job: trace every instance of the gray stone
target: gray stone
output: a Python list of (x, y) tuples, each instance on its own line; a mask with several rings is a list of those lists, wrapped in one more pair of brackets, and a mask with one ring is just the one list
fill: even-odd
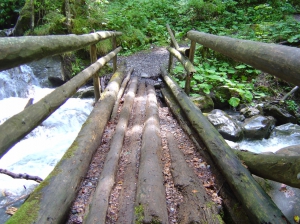
[(300, 154), (300, 145), (293, 145), (291, 146), (286, 147), (279, 149), (280, 150), (276, 151), (276, 154), (284, 155), (293, 156), (299, 156)]
[(286, 124), (275, 127), (271, 135), (272, 138), (276, 138), (274, 137), (281, 138), (287, 138), (300, 139), (300, 126), (296, 124), (288, 123)]
[(255, 116), (255, 115), (259, 115), (260, 113), (261, 112), (257, 109), (253, 107), (247, 107), (242, 109), (241, 108), (240, 113), (246, 117), (244, 118), (249, 118)]
[(48, 77), (56, 77), (63, 80), (64, 81), (66, 81), (64, 77), (63, 72), (62, 61), (60, 56), (52, 56), (54, 57), (49, 57), (41, 59), (41, 60), (28, 63), (28, 67), (29, 65), (33, 71), (35, 75), (39, 80), (41, 86), (44, 87), (53, 87), (50, 82), (49, 83)]
[(257, 115), (250, 118), (246, 119), (243, 125), (244, 133), (245, 137), (251, 139), (258, 139), (269, 138), (270, 135), (275, 126), (275, 120), (274, 118), (269, 116), (267, 117), (259, 115)]
[(207, 116), (208, 119), (225, 139), (232, 141), (238, 141), (242, 140), (243, 136), (243, 131), (241, 127), (225, 112), (221, 110), (215, 109), (214, 110), (210, 112)]
[(204, 112), (209, 112), (213, 110), (214, 108), (214, 103), (210, 96), (204, 95), (206, 96), (203, 96), (191, 97), (192, 102), (201, 110)]
[(297, 122), (297, 121), (296, 117), (293, 116), (287, 112), (287, 111), (276, 106), (271, 104), (266, 104), (263, 109), (265, 115), (274, 117), (276, 120), (276, 125), (280, 125), (288, 123), (292, 123), (296, 124)]
[(93, 98), (94, 96), (94, 88), (93, 86), (89, 86), (91, 87), (81, 88), (72, 96), (75, 98)]

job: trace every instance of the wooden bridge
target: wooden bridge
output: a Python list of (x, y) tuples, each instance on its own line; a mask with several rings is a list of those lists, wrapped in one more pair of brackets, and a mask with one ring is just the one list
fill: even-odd
[[(179, 136), (172, 127), (164, 124), (170, 122), (176, 123), (175, 118), (185, 131), (186, 135), (195, 145), (195, 149), (210, 166), (218, 189), (214, 189), (215, 197), (221, 196), (225, 207), (235, 223), (289, 223), (282, 213), (262, 189), (217, 131), (194, 105), (184, 91), (180, 89), (170, 76), (165, 68), (161, 65), (162, 86), (160, 90), (169, 109), (160, 107), (157, 102), (156, 90), (150, 81), (137, 76), (131, 77), (131, 71), (127, 71), (121, 64), (117, 70), (116, 55), (122, 48), (116, 46), (116, 37), (122, 33), (116, 32), (105, 31), (84, 35), (71, 35), (57, 36), (0, 38), (0, 71), (48, 56), (78, 49), (91, 45), (91, 66), (82, 71), (75, 77), (36, 103), (28, 107), (2, 124), (0, 128), (0, 153), (1, 157), (15, 144), (24, 137), (50, 115), (90, 79), (94, 78), (95, 96), (96, 104), (77, 137), (48, 177), (38, 186), (8, 223), (71, 223), (70, 218), (72, 208), (83, 188), (81, 188), (89, 171), (94, 166), (93, 159), (99, 153), (106, 159), (103, 165), (97, 165), (99, 174), (89, 188), (90, 194), (88, 205), (82, 213), (81, 223), (111, 223), (108, 219), (108, 209), (113, 187), (118, 184), (122, 188), (116, 223), (224, 223), (218, 204), (207, 192), (208, 185), (201, 180), (187, 164), (184, 156), (179, 147)], [(192, 65), (196, 42), (245, 63), (300, 86), (299, 67), (300, 50), (296, 48), (216, 36), (191, 30), (186, 36), (191, 40), (191, 47), (188, 51), (180, 49), (175, 40), (171, 40), (173, 48), (168, 48), (170, 55), (178, 58), (186, 68), (187, 73), (186, 92), (189, 93), (189, 82), (194, 71)], [(114, 60), (114, 73), (104, 92), (100, 93), (100, 88), (98, 71), (110, 60)], [(166, 203), (168, 196), (166, 192), (166, 178), (171, 178), (175, 189), (182, 195), (176, 208), (171, 207)], [(105, 56), (98, 59), (95, 52), (95, 43), (108, 38), (113, 38), (113, 51)], [(123, 151), (127, 154), (123, 182), (117, 183), (117, 172)], [(104, 136), (111, 136), (108, 150), (102, 154), (96, 150), (108, 143), (103, 141)], [(245, 211), (244, 215), (237, 217), (237, 213), (233, 211), (233, 203), (241, 204), (240, 212)], [(169, 173), (162, 172), (167, 157), (171, 159)], [(188, 57), (181, 55), (188, 52)], [(176, 210), (176, 217), (171, 215)]]

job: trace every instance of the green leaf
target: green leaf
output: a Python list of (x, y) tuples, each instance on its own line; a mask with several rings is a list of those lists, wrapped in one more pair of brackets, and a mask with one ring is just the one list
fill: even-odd
[(234, 67), (237, 69), (242, 69), (246, 68), (246, 65), (241, 64), (241, 65)]
[(228, 101), (231, 106), (236, 107), (239, 105), (240, 101), (240, 99), (235, 97), (231, 97), (229, 101)]

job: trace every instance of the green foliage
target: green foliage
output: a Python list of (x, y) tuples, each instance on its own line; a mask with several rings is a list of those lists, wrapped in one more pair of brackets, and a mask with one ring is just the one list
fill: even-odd
[(16, 22), (18, 17), (18, 14), (25, 3), (25, 0), (1, 0), (0, 5), (0, 30), (3, 29), (12, 28)]
[(285, 103), (288, 110), (290, 112), (294, 113), (294, 114), (298, 112), (299, 108), (299, 107), (295, 101), (293, 100), (286, 100)]

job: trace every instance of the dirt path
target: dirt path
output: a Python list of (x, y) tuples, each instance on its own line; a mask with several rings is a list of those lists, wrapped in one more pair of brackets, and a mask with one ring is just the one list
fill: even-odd
[[(214, 181), (210, 166), (199, 153), (196, 147), (185, 133), (172, 115), (169, 108), (157, 102), (156, 96), (160, 92), (154, 90), (155, 77), (159, 75), (159, 64), (168, 62), (168, 54), (165, 49), (158, 48), (148, 52), (142, 52), (127, 58), (127, 66), (134, 66), (135, 71), (133, 76), (139, 76), (138, 88), (126, 130), (122, 148), (120, 150), (120, 158), (116, 157), (118, 162), (115, 167), (107, 161), (115, 154), (111, 152), (115, 139), (119, 139), (115, 133), (119, 125), (119, 117), (125, 107), (127, 98), (126, 94), (130, 94), (128, 88), (120, 102), (118, 117), (108, 123), (100, 145), (94, 157), (87, 175), (83, 178), (82, 185), (71, 209), (68, 223), (85, 223), (86, 217), (90, 216), (87, 223), (100, 223), (99, 220), (105, 220), (105, 223), (185, 223), (198, 222), (202, 216), (210, 223), (220, 223), (220, 220), (214, 218), (222, 204), (222, 200), (218, 195), (218, 188)], [(105, 193), (109, 192), (109, 198), (102, 199), (103, 203), (108, 205), (107, 212), (97, 212), (97, 199), (103, 198), (101, 185), (105, 186)], [(114, 174), (113, 186), (109, 187), (100, 180), (107, 177), (106, 173)], [(178, 177), (182, 167), (186, 175), (192, 178), (187, 180), (184, 176), (178, 183)], [(150, 74), (146, 79), (141, 77), (142, 73)], [(93, 217), (89, 215), (92, 208)], [(210, 207), (205, 207), (207, 202)], [(177, 156), (180, 155), (180, 163)], [(126, 59), (121, 57), (120, 61)], [(130, 80), (128, 86), (132, 85)]]

